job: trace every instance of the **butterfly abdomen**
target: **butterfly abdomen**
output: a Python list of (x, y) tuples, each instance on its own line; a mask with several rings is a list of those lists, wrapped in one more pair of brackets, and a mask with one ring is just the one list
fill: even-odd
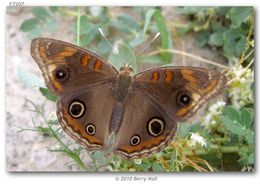
[(123, 112), (124, 105), (121, 103), (116, 102), (113, 107), (112, 116), (111, 115), (110, 125), (110, 129), (109, 133), (114, 132), (112, 131), (117, 131), (117, 130), (120, 126), (121, 121)]

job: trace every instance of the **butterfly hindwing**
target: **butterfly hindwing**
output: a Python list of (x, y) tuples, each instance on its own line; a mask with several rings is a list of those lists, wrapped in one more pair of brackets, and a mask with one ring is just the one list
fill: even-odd
[(99, 86), (93, 87), (90, 89), (84, 89), (79, 92), (74, 93), (62, 96), (57, 102), (57, 114), (59, 122), (65, 131), (73, 138), (87, 149), (90, 150), (104, 150), (109, 136), (109, 125), (115, 100), (112, 89), (114, 82), (110, 82)]

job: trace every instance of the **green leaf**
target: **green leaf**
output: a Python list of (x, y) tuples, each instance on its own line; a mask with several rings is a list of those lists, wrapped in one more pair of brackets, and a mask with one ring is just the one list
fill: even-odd
[(44, 83), (43, 79), (40, 78), (36, 75), (23, 69), (24, 68), (18, 68), (17, 75), (18, 79), (26, 86), (30, 88), (37, 87), (44, 87), (44, 88), (46, 87)]
[(39, 90), (44, 97), (49, 100), (55, 102), (57, 99), (57, 97), (51, 94), (47, 88), (44, 88), (40, 87)]
[(56, 20), (52, 19), (49, 20), (48, 19), (46, 24), (48, 31), (52, 32), (56, 30), (58, 26), (58, 22)]
[(248, 144), (253, 144), (254, 142), (254, 132), (250, 130), (245, 128), (245, 126), (244, 126), (236, 120), (235, 120), (231, 118), (226, 115), (222, 115), (221, 117), (220, 115), (220, 119), (224, 125), (225, 128), (232, 133), (237, 135), (241, 137), (245, 137), (245, 141), (246, 140)]
[(177, 160), (178, 154), (176, 150), (173, 150), (172, 154), (171, 155), (170, 164), (171, 164), (175, 163), (173, 162)]
[(154, 9), (149, 9), (145, 14), (145, 21), (143, 31), (142, 35), (143, 34), (144, 36), (146, 32), (151, 19), (156, 10)]
[(210, 23), (210, 25), (212, 32), (223, 33), (227, 28), (223, 26), (223, 23), (219, 22), (216, 20), (212, 20)]
[(106, 41), (106, 40), (103, 39), (99, 41), (101, 42), (98, 43), (98, 50), (97, 50), (99, 54), (105, 54), (109, 52), (110, 50), (111, 52), (111, 48)]
[(81, 14), (80, 19), (79, 25), (77, 24), (79, 23), (76, 23), (72, 24), (72, 30), (76, 35), (77, 33), (78, 26), (79, 26), (80, 30), (80, 35), (88, 34), (94, 27), (94, 25), (89, 22), (87, 17), (86, 15), (82, 15)]
[(195, 123), (191, 125), (190, 132), (193, 132), (194, 133), (199, 131), (203, 129), (202, 128), (201, 123)]
[(195, 40), (196, 38), (196, 44), (198, 47), (202, 47), (206, 45), (208, 42), (210, 36), (210, 32), (208, 30), (206, 31), (202, 31), (197, 34)]
[(165, 170), (161, 165), (156, 162), (153, 162), (152, 165), (152, 170), (155, 172), (164, 172)]
[(139, 165), (136, 166), (142, 170), (140, 171), (146, 171), (152, 166), (150, 162), (148, 161), (141, 161), (143, 162)]
[[(159, 33), (160, 31), (161, 44), (161, 48), (164, 49), (168, 49), (172, 48), (172, 42), (171, 37), (165, 24), (164, 18), (159, 10), (155, 10), (153, 18), (155, 19), (158, 29)], [(165, 62), (166, 63), (170, 63), (172, 59), (172, 54), (168, 52), (164, 52), (166, 53), (161, 53), (161, 56)]]
[(243, 107), (240, 113), (240, 121), (242, 125), (249, 129), (250, 129), (251, 126), (253, 121), (251, 113), (246, 109), (244, 108)]
[(89, 35), (91, 34), (82, 34), (84, 35), (80, 35), (80, 39), (79, 46), (85, 46), (89, 44), (89, 42), (90, 44), (92, 40), (93, 42), (93, 40), (96, 36), (98, 34)]
[(198, 7), (200, 6), (194, 7), (190, 7), (186, 6), (188, 7), (182, 7), (177, 9), (177, 13), (180, 14), (195, 14), (200, 13), (207, 12), (209, 8), (207, 7)]
[(38, 19), (44, 20), (50, 16), (48, 12), (45, 8), (41, 7), (36, 7), (32, 9), (32, 14)]
[(236, 120), (233, 120), (227, 116), (220, 116), (220, 119), (224, 125), (225, 128), (232, 133), (240, 136), (244, 136), (245, 134), (245, 129), (243, 129), (243, 126), (239, 124)]
[(177, 136), (181, 138), (183, 138), (189, 135), (191, 131), (191, 126), (192, 125), (183, 123), (179, 125), (178, 124)]
[(231, 21), (233, 26), (238, 27), (240, 26), (242, 22), (246, 22), (248, 19), (253, 13), (253, 8), (251, 7), (234, 7), (230, 9), (229, 14)]
[(139, 24), (137, 23), (136, 19), (131, 16), (127, 14), (123, 14), (119, 16), (118, 17), (115, 22), (114, 20), (111, 24), (111, 25), (123, 32), (128, 32), (132, 33), (139, 32), (140, 28)]
[(233, 107), (229, 106), (225, 106), (223, 109), (223, 114), (228, 116), (231, 120), (235, 120), (238, 121), (239, 119), (239, 114)]
[(29, 31), (28, 33), (28, 37), (31, 39), (37, 38), (37, 37), (41, 36), (43, 30), (41, 28), (37, 27), (35, 28), (34, 29)]
[[(239, 56), (244, 49), (245, 44), (246, 40), (245, 42), (245, 37), (241, 30), (240, 29), (232, 28), (231, 28), (226, 31), (225, 31), (223, 35), (224, 41), (224, 47), (223, 45), (224, 54), (227, 58), (231, 58), (234, 57)], [(242, 37), (242, 41), (241, 39)]]
[(85, 46), (92, 42), (98, 35), (99, 34), (98, 29), (98, 25), (92, 26), (89, 25), (88, 29), (84, 32), (86, 33), (80, 35), (80, 46)]
[(109, 55), (108, 60), (110, 62), (119, 70), (125, 63), (129, 63), (132, 62), (131, 64), (135, 69), (135, 57), (134, 53), (130, 47), (129, 47), (125, 44), (121, 42), (120, 44), (119, 42), (118, 49), (119, 55), (114, 54), (112, 51), (111, 51)]
[(130, 28), (136, 30), (140, 30), (140, 27), (136, 19), (137, 18), (135, 18), (130, 15), (126, 14), (123, 14), (121, 15), (117, 18), (121, 21), (119, 22), (124, 22), (124, 25), (126, 25)]
[(245, 132), (245, 138), (248, 144), (253, 144), (254, 142), (254, 132), (250, 130), (246, 129)]
[(255, 162), (255, 157), (254, 153), (251, 153), (248, 158), (248, 163), (250, 164), (254, 164)]
[(235, 52), (236, 56), (238, 56), (245, 50), (246, 44), (246, 37), (245, 36), (241, 36), (239, 40), (237, 42), (235, 48)]
[(129, 44), (132, 48), (138, 46), (144, 42), (145, 40), (145, 38), (143, 34), (138, 34), (134, 39), (129, 42)]
[(225, 16), (228, 12), (230, 9), (230, 7), (222, 6), (224, 7), (218, 7), (217, 9), (217, 13), (221, 15), (221, 16)]
[(219, 47), (221, 47), (222, 46), (224, 42), (223, 41), (223, 37), (222, 33), (215, 33), (211, 34), (211, 35), (209, 39), (209, 44), (212, 45)]
[(88, 19), (86, 15), (81, 15), (80, 20), (80, 33), (81, 35), (89, 33), (89, 32), (92, 28), (92, 25), (89, 24)]
[(139, 56), (137, 59), (137, 62), (140, 63), (155, 65), (160, 65), (164, 64), (164, 63), (163, 59), (159, 56), (155, 55), (154, 56), (150, 56), (142, 55), (143, 56)]
[(250, 29), (251, 25), (250, 27), (251, 23), (249, 22), (245, 22), (247, 23), (242, 23), (240, 27), (241, 31), (244, 33), (248, 33)]
[(38, 26), (38, 20), (34, 18), (30, 18), (32, 19), (28, 19), (23, 22), (20, 27), (20, 29), (24, 32), (28, 32), (34, 29)]
[(53, 13), (58, 11), (59, 9), (59, 7), (57, 6), (50, 6), (49, 8), (52, 13), (53, 11)]
[(181, 27), (177, 29), (177, 33), (182, 36), (183, 35), (192, 30), (195, 24), (194, 22), (189, 22), (188, 24), (183, 27)]

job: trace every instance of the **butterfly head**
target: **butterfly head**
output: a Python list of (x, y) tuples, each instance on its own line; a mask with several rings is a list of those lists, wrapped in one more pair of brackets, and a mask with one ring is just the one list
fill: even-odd
[(120, 69), (119, 72), (121, 74), (125, 74), (131, 76), (133, 75), (133, 67), (128, 64), (124, 64)]

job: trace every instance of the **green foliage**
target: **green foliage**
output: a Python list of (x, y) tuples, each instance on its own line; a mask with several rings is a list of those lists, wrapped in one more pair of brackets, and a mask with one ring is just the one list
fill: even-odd
[[(157, 32), (160, 32), (160, 48), (165, 50), (173, 48), (172, 36), (166, 26), (163, 15), (161, 13), (160, 9), (150, 8), (136, 8), (136, 13), (139, 13), (140, 18), (138, 19), (127, 13), (121, 13), (113, 17), (110, 14), (107, 7), (78, 8), (73, 11), (65, 7), (36, 7), (31, 9), (33, 17), (26, 20), (21, 24), (20, 29), (24, 32), (28, 34), (29, 38), (33, 38), (38, 37), (47, 32), (51, 33), (57, 30), (58, 24), (59, 16), (64, 16), (73, 17), (75, 21), (71, 25), (71, 29), (75, 36), (74, 43), (85, 48), (87, 46), (89, 50), (96, 52), (109, 59), (111, 63), (118, 67), (123, 63), (130, 62), (134, 67), (137, 61), (143, 64), (155, 65), (156, 64), (170, 64), (172, 59), (172, 54), (168, 52), (163, 52), (157, 55), (150, 57), (145, 56), (142, 52), (139, 56), (138, 52), (143, 48), (146, 43), (150, 41)], [(113, 46), (118, 48), (121, 57), (112, 53), (113, 51), (99, 33), (98, 28), (102, 28), (105, 34), (105, 35), (110, 34), (108, 37)], [(128, 52), (124, 52), (126, 48)]]
[(253, 114), (251, 110), (251, 113), (248, 109), (244, 108), (239, 112), (232, 107), (228, 106), (223, 109), (223, 115), (221, 116), (221, 120), (227, 130), (233, 134), (237, 135), (238, 138), (243, 139), (249, 144), (253, 144), (254, 142), (254, 133), (252, 129), (251, 128), (253, 121), (252, 114)]
[[(158, 31), (162, 34), (161, 37), (161, 41), (162, 49), (168, 49), (172, 48), (172, 44), (171, 37), (169, 35), (167, 27), (166, 27), (164, 19), (160, 11), (158, 10), (157, 9), (154, 13), (154, 18), (158, 27)], [(171, 54), (169, 53), (162, 53), (161, 55), (163, 59), (166, 63), (169, 63), (171, 60)]]
[(194, 31), (197, 32), (197, 44), (200, 48), (207, 45), (218, 48), (218, 49), (226, 58), (230, 60), (234, 57), (239, 57), (245, 49), (247, 41), (246, 40), (250, 27), (250, 20), (254, 15), (254, 11), (252, 7), (214, 7), (210, 8), (200, 7), (192, 8), (194, 7), (185, 7), (179, 9), (179, 13), (188, 17), (190, 20), (188, 24), (185, 28), (181, 28), (180, 33), (184, 34), (190, 31)]
[(246, 37), (240, 29), (235, 28), (231, 28), (227, 30), (226, 30), (223, 35), (224, 44), (223, 47), (223, 52), (226, 58), (231, 58), (234, 56), (238, 57), (241, 55), (245, 48), (246, 44)]
[[(133, 50), (126, 44), (124, 43), (119, 43), (118, 50), (120, 56), (119, 56), (111, 51), (109, 55), (108, 60), (109, 61), (119, 70), (125, 63), (130, 63), (136, 67), (135, 64), (135, 58)], [(126, 60), (127, 58), (127, 62)]]
[[(56, 140), (61, 147), (57, 149), (48, 148), (52, 152), (66, 153), (83, 171), (154, 171), (172, 171), (176, 172), (185, 171), (198, 171), (202, 172), (217, 171), (239, 171), (247, 167), (254, 168), (254, 101), (253, 97), (254, 89), (254, 77), (252, 63), (254, 59), (254, 23), (254, 13), (252, 7), (184, 7), (178, 9), (178, 13), (185, 17), (189, 22), (183, 27), (176, 28), (180, 38), (189, 32), (194, 34), (198, 47), (210, 47), (227, 58), (227, 66), (232, 66), (239, 61), (239, 67), (229, 73), (230, 82), (226, 90), (228, 101), (212, 103), (200, 121), (193, 125), (181, 123), (178, 128), (174, 141), (164, 150), (151, 156), (136, 160), (125, 160), (115, 156), (111, 156), (99, 151), (89, 152), (84, 150), (74, 142), (64, 143), (67, 139), (61, 132), (57, 119), (49, 119), (44, 114), (43, 108), (30, 102), (35, 107), (32, 111), (38, 113), (44, 120), (44, 124), (37, 125), (32, 129)], [(137, 73), (143, 66), (147, 67), (171, 64), (173, 56), (171, 52), (164, 51), (174, 48), (172, 34), (175, 30), (169, 29), (174, 27), (172, 21), (164, 16), (160, 8), (140, 7), (135, 7), (123, 13), (114, 14), (108, 7), (71, 8), (61, 7), (54, 7), (46, 8), (38, 7), (32, 9), (32, 17), (24, 21), (21, 26), (22, 31), (28, 33), (29, 37), (34, 37), (43, 33), (55, 31), (57, 22), (62, 15), (72, 19), (71, 30), (75, 37), (74, 43), (102, 55), (118, 69), (126, 62), (131, 63)], [(19, 77), (25, 85), (32, 87), (37, 86), (46, 100), (55, 102), (57, 98), (50, 93), (37, 76), (22, 72)], [(154, 50), (159, 54), (152, 55), (146, 52), (138, 54), (157, 32), (161, 32), (160, 39), (154, 42), (149, 48), (149, 52)], [(112, 49), (97, 31), (100, 27), (111, 43)], [(85, 153), (90, 157), (90, 163), (84, 164), (82, 158)], [(76, 149), (72, 148), (70, 144), (77, 145)], [(119, 55), (115, 54), (115, 50), (119, 51)], [(163, 52), (157, 52), (163, 48)], [(225, 106), (226, 102), (230, 104)]]
[(236, 27), (240, 27), (242, 23), (246, 23), (246, 22), (250, 17), (251, 15), (252, 17), (253, 9), (252, 7), (234, 7), (232, 8), (231, 8), (229, 12), (228, 11), (227, 15), (230, 19), (233, 26)]
[(54, 149), (47, 147), (47, 148), (50, 152), (63, 153), (65, 154), (72, 159), (73, 163), (80, 167), (82, 170), (86, 170), (90, 169), (90, 168), (86, 166), (83, 162), (80, 157), (80, 153), (81, 155), (83, 150), (79, 145), (77, 148), (70, 148), (71, 144), (72, 143), (64, 143), (64, 136), (62, 135), (60, 125), (58, 125), (57, 118), (48, 118), (45, 116), (44, 105), (37, 105), (32, 102), (33, 101), (27, 100), (27, 104), (29, 108), (29, 110), (35, 113), (40, 116), (43, 120), (45, 122), (38, 124), (36, 124), (32, 118), (33, 125), (34, 123), (34, 128), (23, 129), (18, 126), (15, 127), (21, 128), (19, 132), (30, 131), (34, 131), (39, 133), (45, 136), (47, 136), (54, 139), (57, 143), (56, 148)]
[(40, 87), (39, 90), (44, 97), (49, 100), (55, 102), (57, 99), (57, 97), (51, 94), (47, 88), (44, 88)]
[[(188, 21), (188, 26), (179, 29), (179, 34), (185, 34), (188, 32), (193, 32), (196, 38), (198, 47), (212, 47), (225, 57), (226, 57), (230, 66), (235, 66), (228, 76), (230, 81), (227, 92), (231, 102), (231, 106), (226, 106), (219, 110), (210, 109), (210, 112), (205, 117), (205, 121), (203, 125), (210, 131), (210, 137), (207, 138), (208, 144), (213, 144), (217, 141), (211, 139), (219, 139), (220, 136), (225, 136), (218, 143), (222, 152), (220, 153), (223, 163), (227, 161), (230, 165), (221, 165), (229, 171), (231, 164), (238, 162), (241, 169), (245, 170), (245, 167), (254, 167), (254, 102), (253, 93), (254, 89), (249, 88), (254, 86), (254, 71), (253, 66), (254, 56), (254, 11), (253, 7), (213, 7), (209, 8), (201, 7), (184, 7), (179, 9), (179, 13), (186, 17)], [(232, 160), (224, 154), (224, 150), (229, 154), (236, 158)], [(231, 170), (239, 168), (232, 167)], [(208, 159), (208, 157), (203, 158)]]
[(35, 18), (31, 18), (26, 20), (25, 20), (22, 24), (20, 28), (22, 31), (27, 32), (28, 32), (36, 28), (38, 24), (38, 20)]
[(41, 7), (36, 7), (32, 9), (32, 13), (35, 17), (36, 19), (43, 20), (47, 19), (49, 17), (49, 13), (48, 12), (45, 8)]
[(51, 7), (47, 9), (48, 8), (40, 7), (34, 7), (33, 9), (32, 7), (32, 12), (33, 18), (26, 19), (21, 25), (20, 28), (23, 32), (27, 33), (28, 37), (32, 39), (38, 37), (42, 35), (42, 33), (47, 32), (45, 31), (53, 32), (57, 29), (58, 25), (58, 21), (55, 18), (55, 12), (58, 11), (58, 7)]

